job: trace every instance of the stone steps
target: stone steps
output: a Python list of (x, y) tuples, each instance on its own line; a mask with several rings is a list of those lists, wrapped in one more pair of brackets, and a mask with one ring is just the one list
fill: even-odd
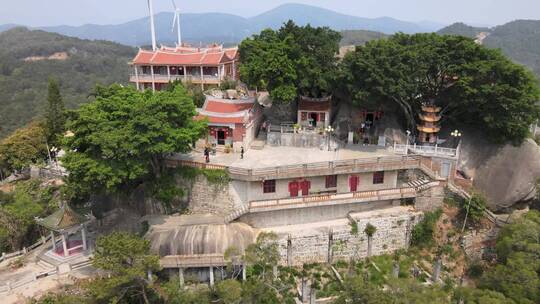
[(245, 206), (240, 209), (237, 210), (230, 214), (225, 218), (225, 222), (228, 223), (229, 223), (240, 217), (245, 214), (248, 213), (249, 209), (249, 207), (247, 206)]

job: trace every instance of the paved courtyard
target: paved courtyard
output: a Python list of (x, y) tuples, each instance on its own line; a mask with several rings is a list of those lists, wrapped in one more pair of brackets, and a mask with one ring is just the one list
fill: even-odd
[[(349, 147), (335, 151), (326, 151), (316, 148), (278, 147), (265, 146), (262, 150), (249, 149), (244, 155), (244, 159), (240, 159), (240, 153), (218, 153), (210, 156), (210, 163), (215, 164), (243, 168), (259, 168), (283, 166), (310, 163), (344, 160), (390, 156), (398, 156), (390, 150), (374, 146), (355, 146)], [(174, 156), (177, 159), (188, 160), (204, 162), (204, 156), (202, 151), (194, 151), (189, 154), (179, 155)]]

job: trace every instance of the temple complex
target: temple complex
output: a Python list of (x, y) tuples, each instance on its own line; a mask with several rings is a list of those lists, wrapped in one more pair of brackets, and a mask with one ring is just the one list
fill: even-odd
[(141, 90), (147, 89), (158, 90), (164, 89), (169, 82), (174, 81), (190, 82), (201, 86), (201, 88), (206, 89), (219, 86), (222, 82), (228, 79), (234, 80), (238, 80), (238, 66), (239, 54), (237, 48), (225, 48), (221, 45), (213, 45), (203, 48), (197, 48), (184, 45), (172, 48), (163, 46), (155, 51), (139, 49), (139, 51), (131, 63), (134, 72), (130, 75), (130, 82), (135, 83), (136, 87)]

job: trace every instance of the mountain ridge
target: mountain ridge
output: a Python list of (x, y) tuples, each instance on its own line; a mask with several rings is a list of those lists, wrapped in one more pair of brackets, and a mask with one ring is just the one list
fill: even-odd
[[(421, 32), (432, 32), (439, 29), (423, 21), (418, 23), (403, 21), (388, 17), (372, 18), (366, 18), (348, 15), (315, 6), (292, 3), (288, 3), (249, 18), (223, 13), (190, 13), (181, 15), (182, 35), (185, 41), (192, 43), (199, 43), (220, 42), (226, 44), (237, 44), (243, 39), (266, 28), (277, 28), (290, 19), (301, 25), (309, 23), (314, 26), (328, 26), (336, 30), (366, 30), (392, 34), (396, 32), (414, 33)], [(131, 46), (150, 45), (149, 17), (145, 17), (123, 23), (112, 25), (87, 24), (79, 26), (59, 26), (39, 27), (35, 29), (40, 29), (82, 39), (101, 40), (108, 40)], [(164, 12), (155, 15), (157, 36), (160, 43), (169, 44), (174, 43), (177, 35), (170, 30), (174, 13)]]

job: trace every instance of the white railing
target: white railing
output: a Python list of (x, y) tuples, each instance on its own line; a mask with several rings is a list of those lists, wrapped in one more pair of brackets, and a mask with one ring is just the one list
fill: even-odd
[(414, 144), (412, 145), (394, 144), (394, 153), (407, 154), (407, 151), (411, 151), (413, 153), (425, 156), (436, 156), (453, 157), (457, 157), (457, 149), (447, 148), (435, 146), (424, 146)]

